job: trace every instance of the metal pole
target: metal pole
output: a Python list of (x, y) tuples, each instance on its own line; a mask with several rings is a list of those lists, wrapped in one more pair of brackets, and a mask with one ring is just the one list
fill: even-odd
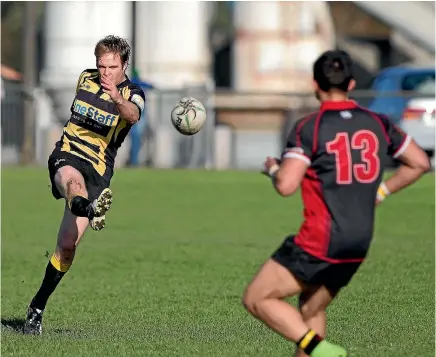
[(23, 36), (23, 51), (24, 63), (23, 67), (24, 87), (24, 131), (22, 148), (21, 153), (21, 164), (28, 164), (32, 163), (35, 157), (34, 153), (35, 149), (34, 140), (35, 132), (35, 109), (33, 95), (33, 90), (36, 84), (36, 43), (37, 39), (36, 34), (37, 2), (29, 1), (23, 3), (24, 8), (23, 15), (23, 27), (24, 31)]
[(136, 72), (136, 38), (137, 40), (136, 33), (136, 1), (132, 1), (131, 14), (132, 18), (131, 25), (131, 45), (132, 49), (131, 58), (131, 71), (135, 70)]

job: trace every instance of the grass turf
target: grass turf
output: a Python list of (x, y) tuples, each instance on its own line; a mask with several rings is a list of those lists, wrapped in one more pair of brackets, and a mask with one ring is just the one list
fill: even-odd
[[(260, 265), (281, 242), (285, 235), (298, 230), (302, 217), (300, 196), (283, 199), (274, 193), (267, 179), (256, 173), (230, 172), (119, 170), (113, 180), (114, 204), (108, 215), (108, 227), (102, 232), (88, 231), (79, 247), (75, 263), (49, 301), (44, 318), (44, 334), (38, 337), (24, 336), (15, 330), (22, 322), (28, 303), (41, 282), (47, 261), (46, 253), (52, 253), (63, 208), (63, 201), (55, 202), (51, 196), (46, 170), (26, 168), (2, 169), (2, 327), (1, 348), (2, 356), (205, 356), (223, 357), (260, 356), (290, 356), (295, 347), (246, 314), (240, 303), (242, 291)], [(434, 175), (430, 174), (417, 184), (390, 198), (378, 209), (374, 242), (368, 259), (352, 282), (328, 309), (329, 340), (345, 345), (353, 357), (434, 357), (434, 238)]]

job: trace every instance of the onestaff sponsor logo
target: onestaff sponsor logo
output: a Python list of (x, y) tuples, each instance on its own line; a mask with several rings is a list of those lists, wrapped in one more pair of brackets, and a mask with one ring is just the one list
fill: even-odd
[(108, 113), (100, 109), (98, 109), (84, 102), (79, 100), (75, 100), (73, 107), (73, 111), (78, 114), (85, 116), (101, 124), (108, 126), (113, 126), (117, 116)]

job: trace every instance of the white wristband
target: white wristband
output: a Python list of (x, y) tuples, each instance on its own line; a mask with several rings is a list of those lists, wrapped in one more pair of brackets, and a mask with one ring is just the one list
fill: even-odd
[(268, 175), (272, 178), (276, 174), (280, 167), (278, 166), (280, 165), (275, 164), (271, 166), (268, 171)]

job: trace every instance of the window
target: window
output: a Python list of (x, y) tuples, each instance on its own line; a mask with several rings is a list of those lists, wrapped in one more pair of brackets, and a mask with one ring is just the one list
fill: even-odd
[(419, 93), (426, 94), (435, 94), (435, 72), (428, 72), (408, 75), (403, 79), (402, 84), (402, 90), (407, 91), (415, 91)]

